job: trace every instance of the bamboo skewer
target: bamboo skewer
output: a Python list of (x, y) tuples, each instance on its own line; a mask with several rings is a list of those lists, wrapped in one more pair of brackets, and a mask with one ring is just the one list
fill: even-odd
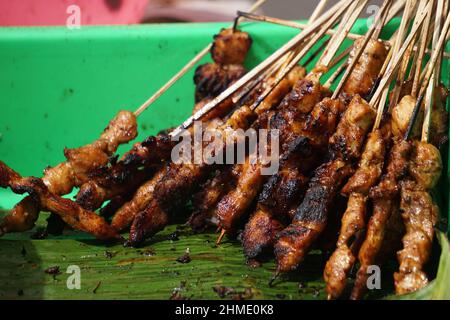
[[(282, 65), (278, 73), (277, 72), (277, 77), (281, 76), (281, 73), (290, 65), (287, 63), (292, 62), (292, 60), (296, 54), (299, 54), (298, 49), (294, 50), (286, 53), (284, 57), (280, 59), (281, 60), (277, 62), (277, 67), (274, 68), (278, 70), (278, 65), (280, 64)], [(309, 21), (311, 22), (314, 21), (316, 16), (319, 15), (325, 5), (327, 1), (328, 0), (322, 0), (319, 5), (315, 10), (312, 15)], [(220, 232), (220, 234), (216, 241), (216, 246), (220, 245), (221, 242), (226, 233), (226, 229), (222, 228)], [(312, 55), (312, 57), (319, 53), (321, 51), (320, 48)], [(259, 97), (260, 101), (264, 101), (264, 98), (261, 99), (262, 96)], [(312, 39), (308, 42), (311, 42), (315, 39)], [(255, 108), (255, 106), (252, 107)], [(307, 61), (306, 64), (308, 63)]]
[[(437, 63), (436, 61), (436, 66), (431, 75), (431, 78), (427, 88), (424, 105), (425, 110), (425, 114), (422, 129), (421, 140), (424, 142), (428, 142), (429, 138), (431, 121), (431, 116), (433, 100), (433, 95), (435, 88), (438, 83), (438, 75), (440, 74), (441, 70), (440, 71), (441, 66), (439, 63), (440, 58), (439, 57)], [(435, 50), (437, 49), (437, 43), (441, 29), (442, 20), (443, 16), (437, 13), (435, 20), (435, 28), (433, 34), (433, 38), (432, 49)], [(444, 12), (444, 5), (443, 0), (438, 0), (436, 12)], [(440, 52), (437, 56), (441, 56)], [(442, 50), (445, 48), (442, 46)]]
[(414, 122), (417, 117), (419, 110), (424, 98), (424, 94), (427, 89), (429, 82), (430, 84), (431, 77), (438, 59), (445, 43), (450, 27), (450, 14), (447, 14), (447, 17), (435, 49), (433, 52), (429, 65), (426, 71), (424, 82), (421, 85), (418, 98), (412, 114), (411, 120), (409, 124), (408, 129), (404, 137), (404, 140), (408, 140), (412, 132), (412, 128), (414, 127)]
[[(310, 24), (319, 17), (328, 1), (329, 0), (321, 0), (318, 5), (313, 12), (311, 16), (308, 21), (308, 24)], [(287, 58), (284, 64), (280, 70), (280, 72), (282, 72), (293, 58), (296, 55), (300, 52), (301, 48), (298, 48), (288, 53)], [(329, 39), (328, 39), (318, 48), (305, 63), (305, 67), (314, 59), (313, 57), (317, 54), (323, 49), (322, 46), (327, 46), (327, 43), (331, 40)]]
[[(309, 25), (300, 23), (293, 21), (267, 16), (258, 15), (249, 13), (248, 12), (238, 11), (239, 15), (247, 19), (257, 21), (264, 22), (281, 25), (288, 27), (304, 30)], [(352, 33), (348, 33), (347, 38), (351, 40), (357, 40), (364, 36), (362, 35)], [(337, 32), (332, 29), (326, 31), (326, 35), (333, 35)], [(390, 21), (395, 15), (392, 13), (396, 11), (391, 9), (391, 13), (387, 20)], [(392, 45), (392, 41), (380, 40), (387, 45)], [(450, 53), (444, 53), (444, 58), (449, 59), (450, 57)], [(427, 49), (426, 53), (430, 55), (431, 51)], [(416, 47), (414, 47), (414, 53), (419, 49)], [(392, 7), (398, 8), (394, 6)]]
[[(415, 44), (414, 38), (411, 44), (406, 51), (403, 57), (403, 61), (398, 72), (396, 85), (392, 93), (390, 101), (389, 110), (391, 110), (398, 102), (401, 90), (406, 73), (412, 52), (412, 50)], [(427, 16), (424, 23), (422, 27), (422, 36), (425, 35), (425, 37), (420, 37), (426, 48), (426, 39), (428, 36), (428, 32), (430, 24), (432, 12), (434, 5), (434, 0), (430, 0), (431, 4), (430, 11), (428, 11)], [(422, 1), (417, 8), (417, 12), (421, 12), (423, 9), (426, 3)], [(414, 11), (410, 10), (408, 13), (408, 18), (407, 22), (406, 27), (409, 25), (409, 21)], [(402, 34), (401, 41), (402, 41), (404, 37)], [(416, 4), (412, 4), (412, 8)], [(419, 58), (422, 58), (419, 53)], [(422, 49), (419, 47), (419, 51)], [(406, 34), (406, 29), (404, 31)], [(418, 37), (416, 35), (415, 39)]]
[[(430, 24), (432, 16), (431, 11), (429, 15), (428, 15), (424, 25), (420, 42), (420, 48), (418, 52), (417, 65), (416, 63), (415, 74), (412, 88), (411, 95), (416, 98), (419, 84), (420, 77), (424, 56), (425, 50), (428, 44), (428, 39), (430, 27)], [(439, 25), (437, 24), (435, 25), (435, 29), (439, 28), (440, 23), (439, 21)], [(433, 4), (434, 4), (434, 0), (432, 0)]]
[(328, 2), (328, 0), (321, 0), (314, 10), (312, 14), (309, 19), (309, 23), (310, 23), (318, 18), (323, 11), (323, 10)]
[[(218, 96), (207, 104), (193, 115), (186, 120), (178, 127), (169, 134), (173, 137), (177, 136), (185, 129), (189, 127), (194, 121), (199, 119), (220, 103), (233, 94), (243, 86), (245, 85), (267, 67), (271, 65), (287, 52), (291, 50), (309, 36), (334, 14), (342, 6), (341, 2), (332, 7), (317, 20), (302, 32), (283, 45), (283, 46), (245, 75), (224, 91)], [(348, 0), (341, 1), (348, 4), (349, 0)]]
[(350, 30), (356, 21), (358, 17), (367, 4), (368, 0), (362, 0), (358, 1), (355, 1), (350, 7), (343, 19), (343, 23), (340, 24), (335, 34), (333, 35), (329, 44), (325, 50), (323, 55), (318, 64), (326, 66), (330, 66), (329, 65), (340, 46), (345, 39)]
[(378, 23), (381, 23), (381, 19), (385, 13), (389, 6), (392, 0), (385, 0), (374, 22), (369, 29), (367, 33), (364, 37), (363, 43), (357, 51), (350, 64), (343, 76), (332, 96), (333, 99), (337, 98), (345, 83), (348, 77), (353, 70), (362, 54), (366, 46), (374, 33)]
[[(370, 105), (374, 105), (378, 100), (383, 91), (386, 86), (392, 79), (397, 68), (398, 68), (400, 60), (402, 60), (404, 54), (413, 39), (417, 33), (424, 20), (426, 16), (425, 10), (422, 12), (418, 13), (418, 18), (406, 40), (405, 40), (403, 45), (400, 49), (397, 55), (391, 61), (387, 69), (386, 74), (382, 80), (381, 80), (379, 85), (370, 102)], [(427, 4), (426, 10), (428, 10), (431, 4)]]
[(324, 85), (324, 87), (329, 89), (337, 78), (343, 73), (348, 66), (348, 64), (344, 63), (336, 69), (336, 70), (329, 78)]
[[(412, 81), (414, 83), (415, 81), (419, 82), (420, 81), (416, 79), (416, 77), (420, 79), (421, 72), (423, 63), (423, 59), (425, 55), (426, 45), (424, 51), (425, 52), (420, 52), (420, 46), (422, 42), (420, 42), (419, 45), (419, 50), (414, 51), (414, 55), (412, 63), (412, 67), (410, 72), (408, 76), (408, 81)], [(432, 33), (428, 32), (428, 36), (426, 42), (427, 43), (429, 43), (431, 39), (431, 34)], [(434, 23), (430, 25), (429, 29), (434, 29)], [(419, 57), (422, 57), (422, 61), (418, 64)], [(420, 41), (423, 41), (423, 38), (421, 36)], [(415, 66), (416, 68), (413, 67)]]
[(326, 30), (332, 26), (337, 20), (343, 14), (347, 7), (343, 6), (330, 20), (326, 22), (319, 32), (317, 32), (314, 36), (309, 42), (291, 61), (282, 71), (275, 80), (263, 93), (256, 101), (251, 108), (254, 109), (267, 97), (278, 84), (294, 67), (319, 39), (324, 35)]
[[(407, 30), (415, 5), (415, 0), (408, 0), (405, 9), (400, 26), (396, 33), (392, 37), (394, 41), (389, 53), (380, 73), (383, 77), (387, 68), (391, 66), (391, 58), (398, 53), (406, 35)], [(394, 89), (393, 97), (390, 102), (388, 111), (389, 110), (396, 105), (403, 81), (403, 73), (406, 72), (407, 63), (411, 54), (411, 50), (414, 45), (415, 36), (407, 49), (402, 62), (401, 61), (402, 70), (398, 72), (396, 85)], [(378, 129), (385, 111), (386, 102), (388, 98), (389, 86), (386, 86), (383, 91), (378, 101), (374, 101), (374, 103), (378, 103), (377, 113), (372, 132)], [(424, 7), (419, 5), (416, 12), (422, 12)], [(395, 91), (397, 91), (397, 97), (395, 97)], [(414, 22), (417, 23), (417, 17)]]
[[(136, 110), (134, 113), (137, 117), (153, 103), (164, 93), (193, 67), (205, 56), (209, 53), (212, 46), (212, 42), (203, 49), (193, 58), (177, 73), (165, 84), (159, 89), (138, 108)], [(260, 6), (264, 4), (267, 0), (258, 0), (248, 11), (252, 12), (256, 11)]]

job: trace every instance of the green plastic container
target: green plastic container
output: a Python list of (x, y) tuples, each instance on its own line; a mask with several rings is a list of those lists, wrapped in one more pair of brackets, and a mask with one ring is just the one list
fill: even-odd
[[(119, 109), (134, 110), (151, 95), (196, 54), (209, 43), (220, 28), (230, 24), (207, 23), (203, 24), (170, 24), (123, 27), (83, 27), (79, 30), (70, 30), (62, 27), (44, 28), (0, 28), (0, 159), (24, 175), (41, 176), (43, 168), (64, 161), (62, 149), (84, 145), (97, 138), (104, 127)], [(161, 129), (177, 125), (189, 115), (194, 104), (192, 70), (139, 117), (139, 140)], [(247, 60), (251, 68), (297, 33), (295, 29), (267, 24), (244, 22), (241, 27), (253, 37), (254, 43)], [(0, 189), (0, 209), (8, 210), (21, 198), (8, 190)], [(448, 175), (445, 175), (440, 194), (445, 215), (448, 201)], [(352, 32), (362, 33), (366, 31), (366, 23), (363, 19), (357, 23)], [(398, 21), (392, 23), (384, 32), (384, 37), (389, 36), (398, 25)], [(448, 86), (449, 74), (448, 61), (445, 61), (443, 78)], [(119, 149), (123, 152), (129, 145)], [(202, 63), (210, 60), (209, 55)]]

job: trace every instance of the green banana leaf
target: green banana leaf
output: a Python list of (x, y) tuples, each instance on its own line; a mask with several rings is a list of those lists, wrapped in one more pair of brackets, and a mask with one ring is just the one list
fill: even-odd
[[(323, 268), (327, 257), (318, 251), (313, 251), (306, 259), (300, 270), (284, 276), (277, 280), (271, 288), (267, 283), (276, 268), (272, 258), (258, 267), (246, 266), (240, 243), (226, 238), (220, 246), (215, 246), (216, 233), (194, 234), (182, 225), (172, 225), (141, 248), (127, 248), (120, 245), (106, 245), (83, 233), (71, 231), (66, 231), (64, 235), (43, 240), (30, 240), (31, 235), (44, 225), (48, 214), (43, 213), (35, 229), (25, 233), (8, 235), (0, 240), (0, 299), (168, 299), (172, 298), (189, 299), (325, 299), (326, 295), (322, 275)], [(439, 231), (438, 236), (442, 249), (437, 277), (424, 289), (411, 295), (393, 296), (393, 281), (392, 277), (395, 267), (383, 268), (382, 288), (369, 293), (368, 298), (409, 299), (450, 299), (450, 258), (449, 243), (445, 235)], [(71, 280), (70, 265), (80, 268), (80, 289), (68, 289), (67, 282)], [(186, 263), (178, 262), (186, 253), (187, 248), (189, 252), (190, 262)], [(59, 272), (49, 272), (53, 269), (59, 269)]]

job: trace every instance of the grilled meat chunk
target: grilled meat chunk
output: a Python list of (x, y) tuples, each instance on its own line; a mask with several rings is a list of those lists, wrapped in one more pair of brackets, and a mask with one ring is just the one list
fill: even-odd
[(280, 233), (277, 241), (275, 245), (275, 255), (278, 263), (277, 272), (285, 272), (296, 269), (309, 250), (312, 244), (324, 230), (327, 223), (328, 215), (334, 202), (334, 200), (342, 184), (345, 180), (352, 172), (352, 167), (340, 159), (336, 159), (322, 165), (314, 171), (314, 175), (309, 184), (308, 189), (302, 202), (298, 208), (292, 223)]
[(240, 64), (226, 65), (222, 65), (214, 63), (208, 63), (199, 66), (196, 70), (194, 76), (194, 82), (196, 86), (195, 101), (199, 102), (205, 99), (213, 98), (217, 96), (228, 87), (244, 75), (246, 72), (245, 68)]
[[(400, 101), (392, 110), (391, 114), (392, 122), (392, 132), (395, 137), (403, 137), (407, 131), (410, 119), (414, 109), (416, 103), (416, 99), (409, 95), (405, 95)], [(423, 111), (421, 110), (418, 115), (413, 130), (412, 137), (416, 137), (420, 134), (421, 126), (420, 124), (423, 122)]]
[(351, 193), (348, 199), (347, 208), (342, 219), (341, 231), (337, 243), (337, 247), (327, 262), (324, 271), (324, 278), (326, 282), (326, 290), (328, 295), (328, 299), (336, 299), (340, 297), (345, 288), (347, 277), (356, 260), (357, 251), (362, 243), (367, 213), (367, 196), (360, 193)]
[(214, 177), (207, 181), (199, 192), (194, 195), (193, 200), (194, 211), (188, 221), (188, 223), (194, 231), (202, 231), (206, 226), (218, 223), (217, 218), (215, 215), (215, 207), (222, 196), (226, 194), (236, 187), (237, 178), (241, 172), (242, 166), (232, 166), (230, 165), (221, 170), (216, 170)]
[(442, 83), (434, 90), (433, 104), (433, 108), (431, 114), (430, 138), (430, 142), (434, 145), (439, 148), (443, 146), (448, 140), (448, 127), (449, 115), (446, 109), (446, 104), (449, 93), (446, 87)]
[(413, 146), (414, 146), (409, 166), (409, 173), (414, 180), (421, 186), (427, 190), (431, 190), (437, 183), (440, 177), (442, 172), (443, 166), (440, 153), (438, 149), (432, 144), (420, 141), (415, 141)]
[(384, 163), (385, 151), (385, 144), (381, 130), (376, 130), (368, 135), (366, 145), (358, 165), (358, 168), (355, 173), (344, 186), (341, 193), (348, 196), (352, 193), (360, 193), (364, 195), (368, 194), (371, 187), (375, 185), (382, 173)]
[(138, 212), (135, 216), (131, 225), (130, 236), (128, 242), (129, 245), (134, 246), (140, 245), (143, 241), (152, 236), (159, 231), (165, 228), (169, 221), (169, 216), (166, 211), (163, 210), (155, 199), (151, 199), (149, 204), (144, 211)]
[(280, 158), (280, 167), (277, 173), (270, 177), (263, 187), (258, 200), (257, 211), (246, 226), (243, 235), (244, 254), (250, 259), (256, 258), (261, 254), (268, 251), (272, 247), (275, 240), (275, 233), (272, 232), (263, 237), (255, 238), (260, 232), (252, 229), (260, 223), (266, 222), (266, 228), (270, 230), (277, 230), (293, 217), (296, 207), (300, 204), (309, 181), (309, 172), (317, 167), (324, 155), (330, 135), (334, 132), (339, 115), (345, 107), (340, 100), (333, 100), (329, 98), (325, 98), (315, 106), (311, 112), (303, 120), (303, 125), (294, 124), (293, 128), (297, 131), (290, 130), (286, 136), (289, 140), (282, 144), (284, 151)]
[[(365, 48), (354, 69), (345, 84), (343, 90), (347, 95), (355, 95), (357, 94), (365, 98), (371, 91), (387, 56), (388, 51), (383, 42), (376, 40), (370, 40)], [(361, 38), (356, 40), (350, 55), (350, 61), (355, 58), (356, 51), (360, 48), (365, 39)]]
[(376, 115), (374, 110), (359, 95), (355, 95), (349, 105), (338, 125), (336, 131), (330, 139), (330, 151), (335, 158), (340, 158), (351, 161), (357, 159), (361, 156), (361, 146), (364, 142), (366, 134), (373, 124)]
[(226, 65), (230, 65), (237, 64), (242, 65), (244, 62), (252, 43), (252, 40), (248, 33), (237, 30), (229, 29), (222, 29), (219, 34), (214, 36), (214, 41), (211, 50), (211, 55), (214, 61), (218, 64)]
[(151, 201), (155, 187), (166, 171), (166, 167), (163, 167), (149, 180), (140, 186), (134, 194), (132, 199), (121, 206), (116, 212), (113, 218), (111, 223), (112, 227), (119, 231), (123, 230), (131, 224), (136, 214), (140, 212), (144, 211)]

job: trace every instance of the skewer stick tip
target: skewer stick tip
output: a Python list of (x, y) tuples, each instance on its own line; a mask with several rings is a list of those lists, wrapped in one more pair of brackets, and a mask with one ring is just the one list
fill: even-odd
[(220, 245), (223, 238), (226, 232), (226, 231), (223, 227), (222, 230), (216, 242), (217, 247), (219, 245)]
[(276, 279), (280, 276), (280, 272), (277, 268), (277, 270), (274, 274), (270, 279), (268, 283), (269, 287), (273, 287), (273, 284)]

